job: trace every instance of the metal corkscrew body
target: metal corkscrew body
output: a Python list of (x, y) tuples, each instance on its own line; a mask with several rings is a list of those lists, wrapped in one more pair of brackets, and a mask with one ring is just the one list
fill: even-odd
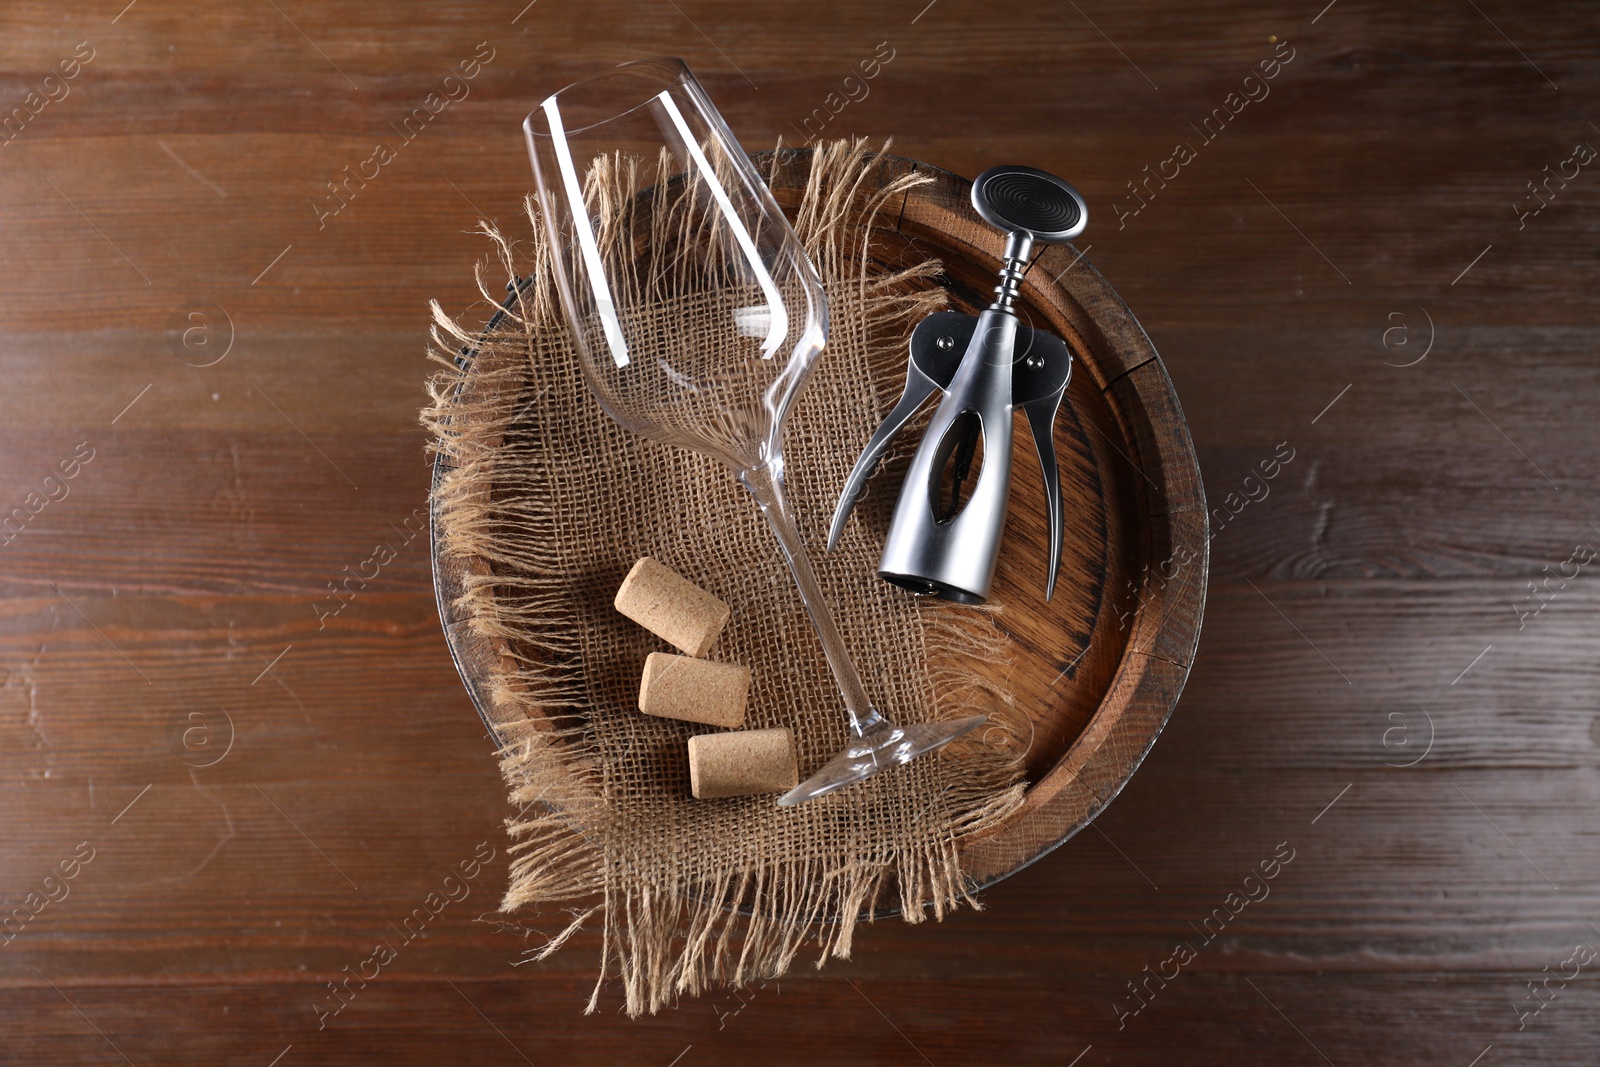
[(1028, 327), (1019, 320), (1013, 306), (1034, 244), (1063, 243), (1084, 232), (1088, 207), (1070, 184), (1045, 172), (1021, 166), (998, 166), (981, 173), (972, 186), (972, 203), (982, 218), (1008, 234), (995, 299), (979, 316), (944, 311), (927, 317), (912, 333), (906, 385), (902, 397), (872, 437), (845, 484), (829, 531), (828, 548), (833, 549), (870, 475), (900, 430), (935, 391), (944, 394), (906, 475), (878, 569), (879, 577), (914, 592), (965, 603), (982, 603), (989, 595), (1002, 539), (1010, 490), (1014, 411), (1020, 407), (1027, 416), (1043, 473), (1050, 541), (1045, 598), (1053, 596), (1062, 547), (1064, 515), (1052, 428), (1071, 374), (1072, 355), (1060, 337)]

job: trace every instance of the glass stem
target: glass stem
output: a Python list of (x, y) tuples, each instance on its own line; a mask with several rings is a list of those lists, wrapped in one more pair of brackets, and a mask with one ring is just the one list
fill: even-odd
[(859, 738), (885, 721), (872, 705), (833, 619), (784, 496), (780, 460), (739, 473), (739, 481), (752, 493), (781, 547), (803, 603), (814, 627), (845, 703), (853, 733)]

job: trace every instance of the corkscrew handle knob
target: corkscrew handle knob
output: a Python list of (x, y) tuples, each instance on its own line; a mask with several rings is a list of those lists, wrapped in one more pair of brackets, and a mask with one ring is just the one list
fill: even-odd
[(973, 183), (971, 197), (975, 209), (983, 219), (1007, 234), (1000, 279), (992, 309), (1010, 311), (1034, 244), (1054, 244), (1067, 242), (1081, 234), (1087, 225), (1087, 206), (1082, 196), (1069, 183), (1045, 171), (1018, 165), (1001, 165), (984, 170)]

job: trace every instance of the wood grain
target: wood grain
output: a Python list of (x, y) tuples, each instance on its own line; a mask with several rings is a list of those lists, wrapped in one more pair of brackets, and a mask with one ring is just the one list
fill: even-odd
[[(695, 3), (206, 4), (174, 0), (72, 6), (19, 0), (0, 9), (0, 116), (84, 40), (96, 58), (0, 152), (0, 514), (18, 505), (82, 441), (97, 457), (0, 552), (0, 912), (18, 905), (85, 840), (97, 855), (0, 953), (0, 1063), (56, 1063), (301, 1063), (922, 1063), (1473, 1064), (1593, 1062), (1594, 983), (1575, 979), (1519, 1030), (1527, 985), (1597, 938), (1595, 598), (1589, 566), (1519, 630), (1528, 584), (1596, 538), (1598, 183), (1588, 166), (1520, 229), (1528, 183), (1599, 135), (1600, 9), (1492, 2), (1074, 5)], [(502, 793), (481, 728), (448, 658), (418, 540), (320, 631), (315, 598), (425, 502), (429, 472), (418, 425), (428, 299), (488, 318), (472, 282), (480, 214), (514, 228), (531, 180), (516, 126), (542, 95), (605, 64), (664, 51), (686, 57), (752, 150), (786, 138), (885, 40), (895, 56), (824, 132), (896, 136), (894, 151), (969, 176), (1000, 161), (1037, 165), (1071, 179), (1091, 204), (1085, 259), (1137, 314), (1175, 383), (1213, 509), (1285, 441), (1296, 457), (1213, 536), (1206, 626), (1178, 710), (1137, 774), (1090, 828), (943, 924), (876, 923), (858, 936), (856, 960), (745, 998), (688, 1001), (653, 1021), (579, 1016), (598, 943), (580, 938), (543, 966), (510, 967), (523, 944), (488, 923), (503, 855), (323, 1031), (312, 1005), (481, 840), (501, 847)], [(314, 201), (486, 38), (497, 57), (345, 210), (319, 230)], [(1296, 49), (1278, 78), (1120, 229), (1115, 206), (1274, 48), (1273, 35)], [(1128, 983), (1155, 968), (1283, 841), (1297, 857), (1120, 1031)], [(173, 353), (169, 324), (202, 303), (227, 311), (235, 347), (214, 367), (189, 367)], [(214, 759), (226, 709), (235, 746)]]

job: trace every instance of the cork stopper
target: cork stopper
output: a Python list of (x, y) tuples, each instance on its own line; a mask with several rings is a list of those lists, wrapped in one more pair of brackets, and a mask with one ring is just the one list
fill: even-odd
[(700, 723), (735, 730), (744, 724), (751, 674), (747, 667), (653, 651), (647, 658), (641, 683), (639, 709), (648, 715)]
[(655, 560), (645, 556), (635, 564), (618, 590), (614, 603), (617, 610), (690, 656), (702, 657), (712, 647), (729, 618), (731, 609), (724, 602)]
[(792, 732), (787, 726), (767, 729), (693, 736), (688, 743), (692, 793), (696, 799), (705, 799), (785, 792), (798, 784), (798, 770)]

